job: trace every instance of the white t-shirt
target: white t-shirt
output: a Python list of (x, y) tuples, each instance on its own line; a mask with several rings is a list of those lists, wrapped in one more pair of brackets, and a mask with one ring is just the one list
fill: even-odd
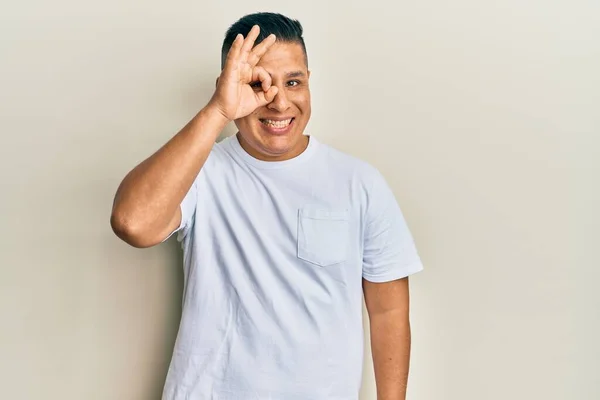
[(184, 285), (182, 318), (163, 394), (163, 400), (357, 400), (361, 382), (363, 354), (362, 281), (385, 282), (405, 277), (421, 270), (422, 265), (407, 226), (392, 192), (380, 173), (368, 164), (319, 142), (312, 135), (306, 150), (294, 159), (278, 162), (259, 161), (243, 150), (233, 135), (216, 145), (181, 205), (182, 222), (177, 234), (184, 251)]

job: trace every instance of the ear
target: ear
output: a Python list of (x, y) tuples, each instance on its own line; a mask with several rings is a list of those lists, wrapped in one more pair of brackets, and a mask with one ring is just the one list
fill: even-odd
[(310, 79), (311, 72), (312, 71), (308, 70), (308, 78)]

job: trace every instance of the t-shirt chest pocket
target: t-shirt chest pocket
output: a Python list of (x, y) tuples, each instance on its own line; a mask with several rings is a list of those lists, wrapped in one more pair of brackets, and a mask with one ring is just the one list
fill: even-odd
[(315, 206), (305, 206), (299, 210), (298, 217), (298, 257), (304, 260), (320, 266), (325, 267), (343, 262), (347, 259), (349, 239), (349, 214), (347, 209), (332, 209)]

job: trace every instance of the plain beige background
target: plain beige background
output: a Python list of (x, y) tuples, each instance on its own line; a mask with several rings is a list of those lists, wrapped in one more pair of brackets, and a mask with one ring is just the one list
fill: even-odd
[[(119, 241), (110, 230), (109, 217), (114, 190), (126, 172), (165, 142), (203, 106), (211, 94), (218, 68), (221, 39), (228, 25), (246, 13), (263, 10), (284, 12), (304, 23), (311, 67), (314, 114), (308, 132), (379, 167), (392, 185), (417, 241), (427, 270), (412, 279), (413, 359), (408, 400), (596, 400), (600, 398), (600, 302), (595, 290), (600, 278), (599, 236), (600, 76), (600, 2), (589, 0), (478, 1), (474, 0), (399, 2), (377, 0), (334, 2), (104, 0), (96, 2), (67, 0), (4, 3), (0, 12), (0, 398), (15, 400), (159, 400), (178, 324), (182, 279), (179, 250), (174, 241), (149, 250), (136, 250)], [(362, 400), (375, 400), (372, 371), (367, 352)]]

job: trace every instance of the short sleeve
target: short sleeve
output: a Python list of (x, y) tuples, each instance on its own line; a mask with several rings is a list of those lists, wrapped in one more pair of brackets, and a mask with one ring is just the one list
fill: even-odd
[(195, 180), (180, 205), (182, 216), (181, 224), (177, 230), (178, 232), (178, 241), (183, 240), (187, 235), (193, 224), (194, 217), (197, 205), (197, 180)]
[(197, 179), (196, 179), (186, 194), (184, 198), (180, 204), (180, 208), (182, 216), (180, 224), (168, 237), (163, 240), (165, 241), (170, 238), (173, 234), (178, 233), (177, 240), (181, 242), (187, 235), (193, 224), (194, 216), (196, 210), (197, 202)]
[(365, 219), (363, 254), (363, 276), (366, 280), (377, 283), (386, 282), (406, 277), (422, 270), (423, 266), (419, 256), (411, 233), (396, 199), (391, 189), (379, 171), (375, 170), (370, 187), (367, 193), (367, 203)]

